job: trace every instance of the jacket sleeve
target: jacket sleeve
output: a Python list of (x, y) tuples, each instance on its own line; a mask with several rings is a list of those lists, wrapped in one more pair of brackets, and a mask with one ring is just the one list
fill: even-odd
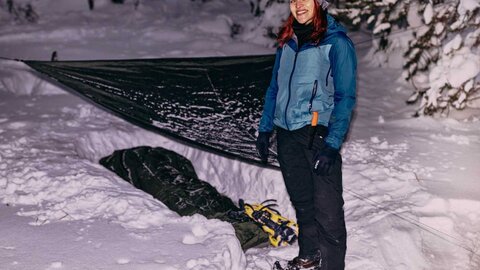
[(332, 66), (332, 71), (334, 87), (334, 108), (329, 121), (329, 132), (325, 141), (331, 148), (340, 149), (350, 124), (352, 112), (356, 101), (356, 82), (357, 60), (354, 46), (351, 40), (343, 33), (338, 36), (329, 53), (330, 62)]
[(258, 132), (271, 132), (273, 129), (273, 122), (276, 104), (276, 100), (278, 89), (277, 77), (280, 61), (281, 54), (282, 52), (282, 48), (278, 48), (276, 52), (275, 62), (273, 68), (271, 80), (266, 92), (263, 113), (260, 122)]

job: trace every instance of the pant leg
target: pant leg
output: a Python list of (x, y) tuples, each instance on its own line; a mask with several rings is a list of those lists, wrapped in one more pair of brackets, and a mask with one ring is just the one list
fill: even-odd
[(279, 128), (277, 134), (277, 139), (278, 159), (287, 190), (291, 201), (296, 211), (297, 222), (299, 226), (299, 235), (298, 242), (300, 250), (298, 256), (303, 257), (316, 254), (319, 248), (318, 233), (318, 227), (315, 220), (314, 193), (314, 186), (311, 172), (310, 163), (305, 155), (306, 143), (308, 139), (307, 133), (302, 130), (292, 131), (283, 130)]
[[(342, 172), (342, 160), (340, 155), (338, 155), (333, 166), (331, 174), (327, 176), (318, 176), (313, 173), (314, 202), (315, 214), (315, 219), (318, 225), (318, 230), (320, 245), (320, 249), (322, 253), (322, 270), (343, 270), (345, 266), (346, 240), (346, 230), (343, 207), (344, 203), (343, 197)], [(320, 145), (316, 145), (313, 150), (306, 150), (312, 157)], [(310, 166), (314, 166), (310, 157)]]

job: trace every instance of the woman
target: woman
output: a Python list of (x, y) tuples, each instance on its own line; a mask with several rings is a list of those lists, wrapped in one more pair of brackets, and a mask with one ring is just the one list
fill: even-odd
[(343, 209), (341, 159), (339, 152), (350, 123), (352, 111), (355, 103), (356, 75), (356, 55), (352, 41), (348, 38), (344, 29), (325, 10), (328, 3), (323, 0), (290, 0), (291, 14), (278, 35), (278, 46), (271, 82), (266, 94), (263, 114), (260, 123), (256, 146), (262, 161), (267, 162), (268, 155), (269, 139), (275, 126), (277, 134), (278, 160), (290, 199), (295, 209), (299, 228), (299, 255), (287, 264), (286, 269), (310, 269), (334, 270), (345, 269), (346, 233)]

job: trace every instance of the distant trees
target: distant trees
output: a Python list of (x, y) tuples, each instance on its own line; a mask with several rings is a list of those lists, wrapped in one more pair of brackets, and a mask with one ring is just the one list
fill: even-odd
[[(90, 10), (93, 10), (94, 8), (94, 4), (95, 0), (88, 0), (88, 5)], [(124, 4), (125, 2), (125, 0), (111, 0), (112, 3), (117, 4)], [(133, 0), (135, 9), (137, 9), (140, 4), (140, 0)]]
[[(93, 10), (95, 5), (95, 0), (88, 0), (88, 5), (90, 10)], [(117, 4), (123, 4), (124, 2), (124, 0), (111, 0), (112, 3)]]
[(243, 0), (248, 3), (250, 3), (249, 4), (251, 8), (251, 13), (255, 15), (255, 16), (259, 16), (263, 14), (267, 8), (269, 8), (274, 3), (285, 3), (290, 0)]
[[(14, 21), (22, 23), (22, 22), (35, 23), (38, 21), (39, 17), (38, 13), (35, 10), (35, 0), (0, 0), (0, 9), (6, 10), (11, 16)], [(120, 4), (131, 3), (134, 5), (135, 11), (139, 6), (142, 0), (111, 0), (111, 3), (116, 4)], [(90, 11), (95, 9), (95, 0), (87, 0), (87, 4)]]
[(14, 12), (13, 11), (13, 0), (7, 0), (6, 2), (7, 4), (9, 14), (10, 13)]
[(34, 23), (38, 21), (39, 17), (30, 3), (22, 4), (15, 3), (14, 0), (7, 0), (6, 2), (8, 13), (12, 15), (15, 21)]
[(275, 46), (275, 42), (276, 36), (282, 23), (289, 14), (289, 8), (288, 4), (289, 0), (241, 0), (250, 6), (250, 12), (257, 18), (246, 22), (242, 22), (243, 33), (238, 37), (241, 39), (246, 41), (268, 46)]

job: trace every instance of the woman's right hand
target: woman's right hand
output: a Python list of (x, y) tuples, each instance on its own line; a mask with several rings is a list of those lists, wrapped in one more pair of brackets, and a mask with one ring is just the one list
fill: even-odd
[(259, 156), (262, 162), (262, 163), (266, 164), (268, 162), (268, 158), (270, 142), (270, 137), (272, 133), (273, 132), (259, 132), (259, 133), (256, 140), (256, 149)]

